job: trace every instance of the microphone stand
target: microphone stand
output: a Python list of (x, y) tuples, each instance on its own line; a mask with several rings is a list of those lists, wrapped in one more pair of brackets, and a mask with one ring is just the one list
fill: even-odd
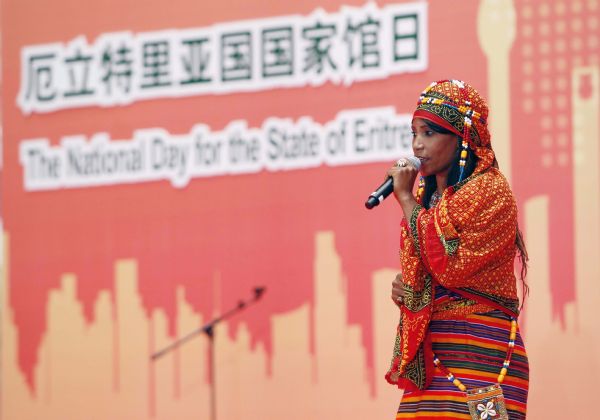
[(210, 420), (217, 420), (216, 401), (215, 370), (214, 343), (214, 328), (217, 324), (242, 311), (250, 305), (257, 302), (262, 296), (267, 289), (264, 287), (255, 287), (253, 290), (254, 296), (246, 301), (240, 300), (237, 306), (215, 318), (203, 326), (176, 340), (167, 346), (151, 355), (151, 359), (153, 362), (191, 339), (201, 333), (205, 333), (209, 340), (209, 384), (211, 392), (210, 399)]

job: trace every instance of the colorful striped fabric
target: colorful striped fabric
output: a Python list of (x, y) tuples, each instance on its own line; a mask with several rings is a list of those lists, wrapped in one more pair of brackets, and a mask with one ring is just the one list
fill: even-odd
[[(471, 314), (462, 319), (440, 320), (431, 320), (430, 327), (433, 350), (444, 366), (454, 374), (468, 389), (486, 386), (496, 383), (508, 347), (511, 319), (498, 309), (484, 314)], [(435, 368), (433, 381), (427, 390), (411, 392), (405, 390), (396, 419), (416, 418), (447, 419), (471, 419), (466, 402), (466, 394), (450, 383), (439, 368)], [(508, 373), (501, 385), (505, 399), (509, 418), (513, 420), (525, 419), (529, 375), (528, 362), (520, 333), (518, 331), (514, 351)], [(441, 297), (437, 292), (436, 300)]]

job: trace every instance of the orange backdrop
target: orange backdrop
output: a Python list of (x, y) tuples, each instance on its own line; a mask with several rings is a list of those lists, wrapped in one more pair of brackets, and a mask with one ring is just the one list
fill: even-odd
[[(152, 363), (149, 355), (252, 295), (253, 286), (266, 286), (263, 300), (215, 328), (216, 417), (262, 419), (393, 418), (402, 392), (384, 383), (398, 314), (388, 295), (398, 264), (399, 209), (391, 200), (371, 211), (364, 210), (363, 200), (381, 180), (389, 163), (409, 152), (405, 127), (420, 91), (432, 80), (459, 78), (469, 82), (488, 98), (491, 110), (492, 144), (516, 194), (531, 263), (528, 279), (531, 290), (521, 322), (531, 363), (530, 418), (583, 418), (593, 409), (594, 383), (600, 372), (600, 331), (594, 321), (600, 314), (600, 171), (600, 1), (470, 0), (447, 2), (230, 1), (206, 4), (185, 0), (100, 0), (93, 2), (2, 0), (2, 215), (3, 231), (0, 419), (164, 419), (209, 418), (208, 341), (202, 335)], [(94, 152), (124, 150), (121, 173), (94, 174)], [(222, 140), (228, 163), (210, 168), (199, 151)], [(354, 152), (336, 155), (325, 147), (336, 132)], [(184, 59), (182, 46), (193, 37), (210, 47)], [(242, 137), (247, 162), (237, 165), (231, 143)], [(294, 36), (269, 44), (264, 40), (284, 25)], [(299, 133), (284, 142), (268, 136), (272, 127)], [(315, 63), (310, 47), (326, 54)], [(135, 49), (119, 52), (118, 46), (135, 45)]]

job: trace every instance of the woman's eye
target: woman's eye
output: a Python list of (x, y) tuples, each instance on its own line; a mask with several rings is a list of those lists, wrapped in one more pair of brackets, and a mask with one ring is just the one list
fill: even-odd
[(416, 132), (412, 131), (411, 132), (411, 133), (414, 139), (415, 136), (416, 138)]
[(425, 131), (425, 135), (429, 137), (430, 136), (434, 135), (434, 133), (435, 132), (429, 130)]

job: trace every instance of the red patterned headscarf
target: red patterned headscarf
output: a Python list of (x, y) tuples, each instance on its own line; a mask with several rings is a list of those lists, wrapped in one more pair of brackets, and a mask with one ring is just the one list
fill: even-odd
[(468, 84), (459, 80), (442, 80), (430, 84), (421, 94), (413, 118), (421, 118), (429, 120), (440, 126), (449, 130), (467, 140), (469, 147), (480, 159), (475, 172), (479, 172), (487, 168), (495, 163), (495, 157), (491, 145), (491, 137), (487, 126), (488, 112), (488, 105), (476, 90)]

